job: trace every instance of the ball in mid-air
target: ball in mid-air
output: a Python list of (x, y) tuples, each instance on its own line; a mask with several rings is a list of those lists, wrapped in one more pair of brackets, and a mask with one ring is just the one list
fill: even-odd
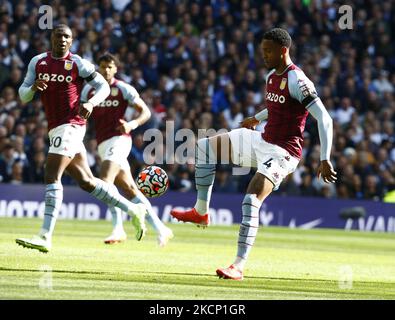
[(169, 184), (169, 180), (166, 172), (161, 168), (157, 166), (148, 166), (142, 170), (139, 174), (137, 178), (137, 186), (140, 191), (147, 197), (158, 197), (162, 195), (167, 191)]

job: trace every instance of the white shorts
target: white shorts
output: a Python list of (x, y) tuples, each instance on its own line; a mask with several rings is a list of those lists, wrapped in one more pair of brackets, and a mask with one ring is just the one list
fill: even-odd
[(72, 158), (77, 154), (86, 151), (83, 141), (86, 129), (86, 126), (82, 126), (68, 123), (59, 126), (52, 129), (48, 132), (49, 140), (49, 145), (50, 145), (48, 153), (51, 153), (63, 155)]
[(100, 157), (102, 161), (108, 160), (116, 163), (120, 165), (121, 169), (125, 171), (129, 171), (130, 167), (129, 163), (127, 159), (131, 149), (132, 145), (132, 141), (131, 137), (127, 136), (115, 136), (111, 138), (104, 141), (99, 144), (98, 148), (98, 152)]
[(257, 171), (267, 177), (274, 185), (273, 190), (277, 190), (284, 178), (295, 170), (300, 160), (290, 155), (288, 151), (276, 145), (266, 142), (262, 137), (260, 132), (243, 128), (231, 130), (228, 134), (230, 138), (232, 150), (232, 162), (236, 165), (244, 167), (252, 167), (257, 168)]

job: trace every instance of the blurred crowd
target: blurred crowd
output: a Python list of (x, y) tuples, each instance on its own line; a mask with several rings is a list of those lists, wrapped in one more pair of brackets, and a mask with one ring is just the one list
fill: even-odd
[[(323, 0), (268, 1), (240, 0), (88, 0), (53, 1), (44, 2), (52, 7), (53, 24), (66, 23), (72, 28), (74, 39), (71, 51), (93, 62), (106, 51), (116, 54), (121, 62), (117, 76), (135, 87), (152, 110), (153, 116), (149, 122), (136, 130), (133, 136), (134, 145), (130, 157), (135, 175), (144, 165), (144, 147), (150, 142), (143, 139), (144, 131), (154, 127), (166, 133), (166, 121), (173, 121), (174, 129), (187, 128), (197, 132), (198, 128), (235, 129), (244, 117), (251, 116), (264, 108), (265, 76), (268, 72), (259, 53), (259, 44), (264, 33), (272, 27), (284, 27), (293, 38), (291, 57), (314, 83), (321, 99), (334, 120), (333, 164), (338, 173), (338, 182), (334, 185), (323, 184), (316, 176), (320, 153), (317, 125), (311, 116), (307, 120), (303, 157), (296, 171), (285, 180), (278, 193), (286, 195), (301, 195), (331, 198), (345, 198), (382, 200), (385, 194), (395, 188), (395, 101), (394, 97), (395, 79), (395, 1), (352, 1), (353, 15), (353, 29), (340, 30), (338, 9), (345, 1)], [(22, 82), (30, 59), (35, 55), (50, 49), (49, 32), (38, 27), (41, 1), (33, 0), (8, 1), (0, 0), (0, 183), (43, 183), (45, 157), (48, 147), (44, 112), (38, 96), (24, 107), (18, 98), (18, 88)], [(244, 192), (253, 174), (233, 176), (230, 166), (219, 166), (213, 192)], [(170, 176), (170, 185), (174, 190), (185, 191), (194, 190), (194, 165), (169, 163), (164, 166)], [(94, 173), (98, 173), (99, 164), (93, 130), (89, 129), (86, 138), (89, 163)], [(64, 184), (74, 183), (65, 176)]]

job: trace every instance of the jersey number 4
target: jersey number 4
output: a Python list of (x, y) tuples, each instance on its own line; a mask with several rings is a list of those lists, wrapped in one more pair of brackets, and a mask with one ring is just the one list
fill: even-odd
[(263, 163), (266, 167), (266, 168), (270, 168), (271, 166), (271, 162), (273, 159), (274, 158), (270, 158), (270, 159)]

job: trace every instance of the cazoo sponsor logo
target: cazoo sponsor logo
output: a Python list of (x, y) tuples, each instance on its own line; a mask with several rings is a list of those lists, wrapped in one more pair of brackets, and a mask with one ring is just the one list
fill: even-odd
[(268, 92), (266, 96), (266, 99), (272, 102), (278, 102), (282, 104), (285, 103), (285, 97), (282, 95), (275, 94), (270, 92)]
[(119, 100), (106, 100), (102, 102), (97, 106), (100, 107), (118, 107), (120, 103)]
[(39, 73), (38, 75), (38, 79), (47, 81), (56, 82), (62, 82), (67, 81), (65, 82), (69, 83), (73, 80), (72, 76), (69, 75), (65, 77), (65, 76), (61, 74), (57, 74), (51, 73), (53, 74), (45, 73)]

